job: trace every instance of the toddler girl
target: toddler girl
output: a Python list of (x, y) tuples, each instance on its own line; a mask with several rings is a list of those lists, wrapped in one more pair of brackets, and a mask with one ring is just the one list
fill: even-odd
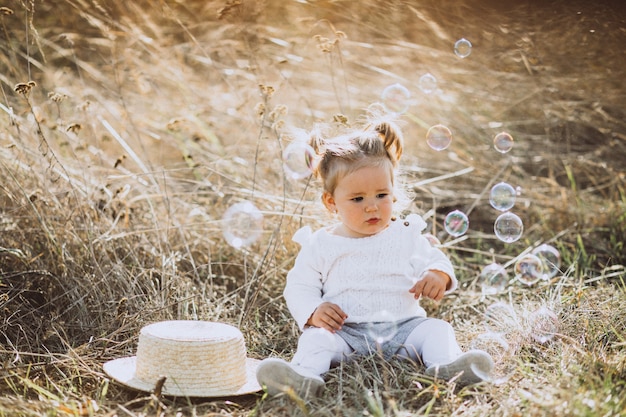
[(438, 300), (458, 286), (450, 260), (420, 233), (427, 226), (420, 216), (412, 214), (401, 220), (392, 215), (395, 198), (394, 172), (403, 150), (401, 133), (395, 123), (383, 119), (369, 123), (366, 128), (328, 140), (314, 134), (310, 142), (320, 158), (315, 174), (323, 181), (322, 201), (326, 208), (339, 217), (339, 222), (313, 232), (308, 226), (298, 230), (292, 239), (302, 246), (293, 267), (288, 274), (284, 294), (289, 309), (302, 331), (294, 357), (290, 363), (278, 358), (267, 358), (258, 365), (257, 378), (271, 396), (291, 389), (302, 398), (317, 394), (324, 383), (322, 375), (339, 362), (379, 351), (386, 358), (397, 356), (423, 362), (426, 367), (426, 374), (446, 379), (456, 378), (457, 384), (466, 385), (480, 382), (492, 370), (492, 358), (485, 352), (476, 350), (462, 353), (450, 324), (440, 319), (428, 318), (418, 302), (422, 296)]

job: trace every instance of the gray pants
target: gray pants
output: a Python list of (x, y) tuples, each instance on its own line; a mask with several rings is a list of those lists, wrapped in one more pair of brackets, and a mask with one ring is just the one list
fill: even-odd
[(379, 351), (388, 359), (395, 354), (401, 357), (408, 358), (422, 363), (427, 367), (438, 364), (447, 364), (456, 359), (462, 352), (458, 344), (452, 327), (448, 322), (434, 318), (414, 318), (393, 324), (387, 323), (367, 323), (345, 324), (343, 329), (334, 334), (324, 329), (313, 327), (305, 329), (299, 339), (297, 350), (292, 360), (292, 364), (319, 375), (326, 373), (333, 366), (342, 361), (351, 360), (360, 355), (365, 355)]

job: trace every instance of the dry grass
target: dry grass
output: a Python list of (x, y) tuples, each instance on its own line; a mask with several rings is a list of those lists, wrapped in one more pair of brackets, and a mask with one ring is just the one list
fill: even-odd
[[(90, 0), (58, 0), (54, 2), (19, 2), (0, 10), (0, 87), (0, 305), (2, 312), (0, 347), (0, 415), (284, 415), (407, 416), (411, 415), (578, 416), (625, 414), (624, 390), (626, 191), (625, 60), (622, 52), (626, 34), (624, 7), (616, 2), (592, 5), (564, 3), (504, 7), (470, 0), (443, 7), (437, 1), (292, 1), (126, 2), (111, 6)], [(483, 331), (482, 315), (491, 302), (510, 301), (523, 322), (529, 312), (544, 304), (554, 309), (560, 321), (559, 336), (546, 343), (535, 342), (527, 325), (513, 326), (508, 334), (515, 370), (504, 383), (461, 390), (425, 377), (419, 364), (382, 362), (373, 356), (331, 371), (323, 397), (306, 404), (289, 397), (268, 399), (260, 395), (210, 401), (163, 398), (131, 392), (108, 380), (101, 368), (103, 361), (134, 353), (138, 329), (146, 323), (171, 318), (227, 321), (242, 328), (251, 357), (291, 357), (299, 334), (281, 298), (284, 277), (298, 249), (289, 238), (302, 223), (317, 227), (329, 220), (318, 201), (317, 184), (285, 180), (280, 156), (288, 141), (285, 126), (309, 128), (316, 122), (344, 118), (352, 125), (388, 84), (400, 82), (412, 91), (413, 103), (402, 119), (407, 149), (403, 162), (406, 183), (416, 196), (411, 209), (423, 213), (457, 265), (462, 289), (439, 304), (426, 304), (430, 314), (452, 321), (464, 347)], [(503, 295), (482, 297), (475, 281), (481, 267), (494, 260), (512, 265), (517, 255), (547, 241), (561, 250), (564, 271), (552, 280), (529, 288), (514, 282)], [(247, 250), (232, 249), (223, 240), (219, 221), (227, 206), (244, 199), (252, 200), (265, 214), (265, 235)], [(523, 218), (526, 230), (521, 241), (506, 245), (493, 236), (492, 225), (497, 213), (488, 205), (488, 188), (501, 180), (523, 188), (514, 210)], [(423, 139), (429, 125), (444, 123), (455, 133), (452, 147), (443, 153), (430, 150)], [(454, 241), (441, 228), (446, 212), (459, 208), (470, 215), (470, 232)], [(504, 156), (492, 150), (491, 137), (504, 129), (516, 138), (514, 150)], [(425, 71), (437, 76), (440, 93), (423, 95), (416, 84)], [(462, 60), (452, 53), (453, 42), (462, 36), (473, 41), (472, 55)]]

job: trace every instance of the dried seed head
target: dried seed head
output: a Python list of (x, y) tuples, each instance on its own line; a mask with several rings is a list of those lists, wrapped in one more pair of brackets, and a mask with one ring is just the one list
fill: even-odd
[(49, 94), (48, 92), (48, 97), (53, 101), (58, 103), (68, 98), (68, 96), (64, 94), (56, 92), (50, 92)]
[(14, 11), (11, 9), (7, 7), (0, 7), (0, 15), (10, 15), (14, 14)]
[(78, 123), (73, 123), (69, 125), (68, 125), (66, 129), (67, 132), (71, 132), (76, 133), (82, 129), (82, 125)]
[(79, 105), (78, 108), (83, 111), (86, 111), (89, 107), (91, 104), (92, 103), (88, 100), (86, 100), (86, 101)]
[(276, 112), (280, 115), (283, 116), (287, 114), (288, 112), (288, 107), (285, 105), (281, 105), (283, 104), (276, 106), (274, 110)]
[(254, 109), (257, 117), (260, 118), (262, 118), (265, 113), (265, 104), (261, 102), (257, 104)]
[(342, 114), (335, 114), (333, 117), (333, 121), (347, 126), (348, 124), (348, 117)]
[(19, 94), (28, 95), (33, 87), (37, 84), (33, 81), (29, 81), (26, 83), (19, 83), (15, 85), (14, 90), (16, 92)]
[(272, 86), (271, 86), (260, 84), (259, 87), (261, 91), (261, 94), (269, 99), (272, 96), (275, 91), (274, 87)]
[(172, 118), (174, 119), (170, 119), (166, 125), (166, 128), (171, 131), (179, 131), (182, 129), (182, 125), (186, 122), (186, 120), (182, 118)]
[(121, 155), (121, 156), (117, 158), (114, 164), (114, 168), (116, 168), (121, 164), (122, 164), (125, 159), (126, 159), (126, 155), (124, 154)]
[(71, 47), (75, 45), (75, 41), (73, 40), (77, 37), (73, 34), (64, 33), (60, 35), (59, 34), (59, 39), (65, 41), (67, 45)]
[(287, 107), (284, 105), (277, 105), (272, 111), (269, 115), (269, 119), (272, 123), (273, 122), (277, 121), (280, 117), (287, 114)]
[(340, 40), (347, 37), (345, 33), (340, 31), (335, 31), (335, 38), (331, 40), (331, 39), (324, 37), (320, 35), (313, 35), (313, 39), (317, 41), (317, 47), (323, 52), (332, 52), (336, 45), (340, 44)]
[(272, 124), (272, 129), (276, 131), (281, 131), (285, 126), (285, 121), (283, 120), (279, 120)]

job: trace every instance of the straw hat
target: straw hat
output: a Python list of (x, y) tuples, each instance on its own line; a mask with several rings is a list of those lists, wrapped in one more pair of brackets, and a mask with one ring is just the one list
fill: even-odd
[(212, 397), (233, 396), (253, 393), (261, 390), (255, 376), (258, 360), (246, 357), (246, 350), (242, 333), (235, 327), (221, 323), (201, 321), (162, 321), (143, 327), (140, 331), (136, 356), (122, 358), (106, 362), (103, 367), (105, 372), (113, 379), (129, 387), (142, 391), (151, 392), (162, 377), (166, 378), (160, 393), (171, 396), (198, 397)]

